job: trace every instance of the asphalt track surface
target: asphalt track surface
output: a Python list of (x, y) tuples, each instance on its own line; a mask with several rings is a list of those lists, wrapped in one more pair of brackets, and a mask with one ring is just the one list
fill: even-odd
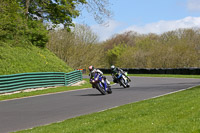
[[(121, 86), (117, 85), (112, 86), (113, 93), (108, 95), (102, 95), (95, 89), (86, 89), (59, 93), (25, 98), (4, 101), (0, 101), (0, 133), (4, 133), (16, 131), (30, 128), (51, 123), (65, 120), (74, 117), (104, 110), (118, 106), (151, 98), (185, 89), (196, 86), (200, 84), (200, 79), (189, 79), (167, 78), (160, 78), (138, 77), (131, 77), (132, 81), (131, 83), (131, 87), (125, 89)], [(109, 80), (112, 77), (108, 77)]]

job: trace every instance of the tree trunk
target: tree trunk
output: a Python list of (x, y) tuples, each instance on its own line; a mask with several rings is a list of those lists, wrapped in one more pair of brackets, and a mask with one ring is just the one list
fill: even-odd
[(28, 20), (28, 13), (30, 2), (30, 0), (26, 0), (25, 5), (25, 15)]

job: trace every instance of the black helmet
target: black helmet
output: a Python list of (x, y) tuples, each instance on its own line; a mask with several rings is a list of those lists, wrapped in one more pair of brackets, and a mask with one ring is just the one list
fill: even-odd
[(111, 67), (111, 70), (114, 70), (115, 68), (115, 66), (113, 64)]
[(94, 70), (94, 66), (89, 66), (89, 71), (90, 71)]

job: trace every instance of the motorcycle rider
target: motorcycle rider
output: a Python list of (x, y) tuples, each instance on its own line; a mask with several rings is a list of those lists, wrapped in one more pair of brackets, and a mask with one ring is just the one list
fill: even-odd
[[(123, 74), (123, 75), (127, 77), (125, 73), (122, 69), (119, 68), (114, 66), (113, 64), (111, 67), (111, 74), (113, 78), (113, 82), (116, 83), (118, 83), (117, 78), (115, 75), (119, 73), (119, 72)], [(129, 77), (128, 80), (130, 81)]]
[[(92, 78), (94, 73), (99, 73), (103, 78), (106, 82), (104, 82), (105, 89), (107, 90), (107, 86), (111, 87), (110, 86), (110, 83), (104, 75), (103, 77), (103, 72), (98, 69), (95, 69), (94, 66), (89, 66), (90, 75), (89, 73), (90, 79)], [(95, 88), (93, 85), (91, 86), (94, 88)]]

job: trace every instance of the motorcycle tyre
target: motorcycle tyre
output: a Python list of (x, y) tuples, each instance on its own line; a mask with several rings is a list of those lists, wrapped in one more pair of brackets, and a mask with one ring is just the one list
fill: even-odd
[(103, 87), (100, 86), (98, 82), (96, 86), (96, 87), (99, 92), (103, 95), (106, 95), (107, 94)]
[(125, 83), (125, 81), (122, 77), (122, 79), (120, 79), (121, 84), (125, 89), (127, 87)]
[(125, 86), (128, 88), (131, 86), (129, 85)]
[(107, 93), (110, 94), (112, 93), (112, 91), (111, 87), (108, 87)]

